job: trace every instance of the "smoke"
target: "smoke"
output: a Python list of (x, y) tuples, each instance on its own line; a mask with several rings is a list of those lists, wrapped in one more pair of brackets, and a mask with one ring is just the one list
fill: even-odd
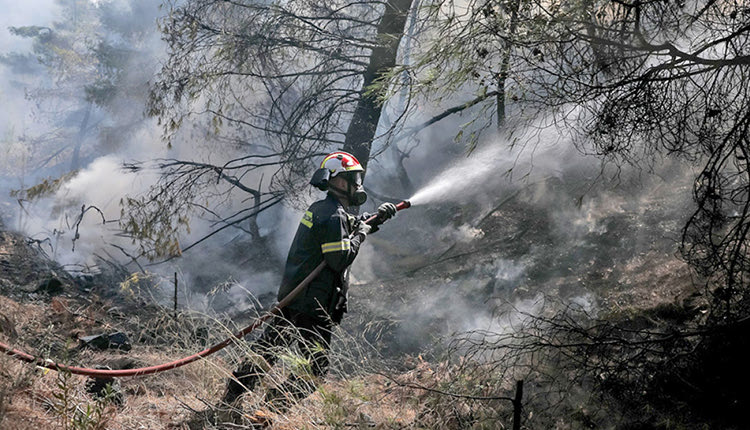
[[(12, 151), (10, 137), (21, 133), (26, 129), (34, 126), (34, 121), (26, 115), (34, 105), (26, 99), (24, 88), (32, 82), (38, 81), (41, 77), (31, 75), (30, 72), (39, 70), (27, 70), (23, 73), (13, 74), (3, 66), (3, 61), (0, 61), (0, 100), (4, 105), (2, 118), (0, 118), (0, 138), (4, 143), (5, 156), (18, 154), (18, 148), (13, 153), (8, 155), (6, 151)], [(32, 46), (31, 40), (20, 38), (11, 34), (10, 27), (16, 27), (28, 25), (36, 25), (47, 28), (60, 11), (53, 0), (33, 0), (19, 3), (8, 0), (0, 0), (0, 9), (4, 12), (0, 13), (0, 60), (6, 55), (16, 52), (29, 52)]]
[(468, 224), (463, 224), (456, 228), (449, 226), (444, 227), (439, 231), (438, 236), (443, 242), (450, 243), (467, 243), (475, 240), (480, 239), (484, 236), (484, 232), (480, 229)]
[(541, 120), (531, 126), (514, 139), (529, 142), (524, 145), (511, 144), (509, 140), (496, 134), (490, 134), (480, 144), (479, 149), (472, 152), (462, 159), (454, 160), (445, 170), (434, 175), (433, 179), (416, 192), (409, 200), (415, 205), (449, 201), (463, 202), (475, 200), (485, 193), (490, 197), (500, 189), (506, 188), (516, 179), (532, 181), (551, 176), (559, 176), (562, 172), (582, 163), (583, 159), (570, 142), (560, 141), (559, 130), (551, 127), (546, 127), (540, 131)]
[[(83, 28), (89, 44), (70, 46), (86, 56), (101, 41), (112, 47), (110, 60), (116, 61), (120, 71), (114, 75), (94, 75), (106, 85), (92, 88), (108, 90), (108, 83), (114, 84), (113, 92), (97, 94), (84, 89), (91, 84), (92, 64), (72, 71), (81, 75), (72, 80), (67, 74), (62, 81), (67, 87), (60, 87), (52, 71), (39, 64), (31, 51), (33, 39), (10, 35), (7, 26), (37, 26), (49, 28), (53, 35), (66, 38), (67, 26), (57, 27), (56, 22), (68, 24), (70, 10), (61, 9), (54, 1), (33, 1), (11, 6), (3, 0), (5, 13), (0, 16), (0, 54), (9, 61), (0, 63), (0, 89), (4, 104), (11, 107), (0, 121), (3, 138), (2, 166), (7, 167), (0, 176), (2, 212), (6, 225), (43, 242), (43, 248), (71, 272), (96, 272), (107, 265), (104, 260), (122, 263), (131, 272), (147, 271), (162, 277), (151, 292), (156, 300), (166, 304), (172, 300), (174, 272), (178, 273), (181, 305), (203, 310), (212, 309), (237, 311), (276, 291), (281, 272), (271, 260), (284, 258), (299, 220), (295, 210), (280, 206), (260, 215), (258, 222), (262, 236), (278, 235), (278, 240), (271, 244), (274, 251), (265, 265), (260, 265), (252, 251), (256, 246), (245, 231), (229, 228), (180, 258), (154, 266), (144, 259), (134, 262), (130, 256), (138, 254), (130, 239), (121, 236), (119, 226), (123, 199), (144, 195), (160, 178), (152, 160), (170, 158), (222, 164), (242, 151), (216, 151), (216, 143), (191, 130), (181, 132), (171, 149), (161, 139), (161, 129), (155, 121), (144, 116), (148, 82), (153, 80), (165, 52), (155, 20), (162, 12), (158, 4), (149, 0), (121, 0), (92, 2), (89, 6), (80, 3), (78, 11), (98, 20)], [(18, 203), (9, 197), (10, 189), (21, 190), (45, 180), (50, 183), (70, 170), (72, 147), (81, 142), (80, 170), (30, 201), (22, 201), (23, 210), (17, 210)], [(225, 184), (217, 184), (216, 194), (207, 193), (200, 203), (222, 216), (250, 206), (246, 195), (234, 194), (228, 198), (218, 195)], [(179, 242), (185, 246), (201, 238), (216, 228), (214, 216), (196, 211), (190, 220), (190, 230), (183, 232)], [(123, 163), (144, 162), (144, 168), (136, 174), (122, 169)], [(260, 170), (242, 178), (248, 183), (257, 184), (266, 171)], [(83, 97), (92, 93), (103, 106), (91, 105), (90, 115), (85, 113), (90, 102)], [(59, 150), (61, 154), (42, 165), (42, 161)], [(38, 94), (43, 97), (27, 100), (27, 94)], [(18, 64), (33, 66), (20, 71)]]
[[(403, 278), (387, 279), (389, 273), (380, 272), (379, 280), (366, 284), (356, 284), (351, 287), (351, 306), (355, 312), (343, 327), (351, 332), (364, 331), (367, 338), (370, 330), (383, 330), (377, 333), (383, 340), (380, 346), (387, 354), (420, 354), (437, 342), (450, 341), (455, 333), (487, 330), (508, 333), (529, 315), (537, 315), (543, 303), (540, 293), (516, 298), (515, 291), (524, 283), (527, 272), (526, 262), (499, 258), (493, 261), (476, 262), (458, 273), (448, 268), (441, 268), (440, 273), (450, 272), (453, 276), (435, 276), (425, 277), (421, 272)], [(359, 268), (355, 267), (352, 272), (359, 273)]]
[[(112, 245), (130, 249), (130, 241), (117, 236), (117, 221), (120, 217), (120, 199), (146, 190), (157, 179), (155, 174), (147, 172), (137, 176), (128, 174), (121, 169), (122, 163), (139, 157), (156, 158), (168, 154), (165, 145), (161, 144), (155, 123), (143, 117), (143, 88), (158, 66), (157, 60), (162, 45), (153, 41), (157, 38), (155, 28), (138, 40), (148, 41), (140, 47), (125, 38), (134, 29), (124, 29), (119, 33), (108, 24), (133, 18), (132, 13), (121, 7), (137, 1), (115, 1), (76, 5), (73, 11), (81, 14), (80, 19), (96, 17), (97, 21), (78, 28), (89, 45), (81, 44), (70, 35), (69, 10), (52, 0), (3, 5), (0, 52), (4, 60), (0, 66), (1, 81), (14, 87), (3, 101), (11, 115), (4, 115), (0, 128), (4, 131), (3, 140), (9, 150), (3, 154), (3, 163), (14, 168), (5, 170), (2, 180), (2, 200), (7, 199), (10, 189), (22, 190), (45, 180), (50, 184), (78, 165), (81, 170), (45, 190), (31, 201), (21, 201), (24, 210), (13, 212), (14, 218), (9, 225), (39, 240), (48, 239), (51, 255), (72, 270), (94, 268), (105, 251), (119, 253)], [(99, 99), (100, 106), (86, 100), (93, 77), (103, 78), (109, 75), (92, 75), (93, 65), (81, 63), (90, 60), (91, 48), (100, 43), (111, 43), (120, 56), (110, 58), (121, 63), (122, 69), (110, 99)], [(59, 69), (43, 67), (32, 50), (36, 40), (65, 40), (57, 44), (62, 53)], [(143, 23), (153, 23), (159, 5), (139, 9), (138, 19)], [(42, 28), (23, 37), (9, 33), (8, 26)], [(67, 64), (64, 55), (74, 58), (79, 55), (78, 63)], [(82, 206), (93, 207), (81, 217)], [(94, 10), (99, 15), (86, 15)], [(36, 39), (32, 34), (44, 34)], [(30, 66), (19, 70), (19, 65)]]
[[(389, 334), (401, 348), (393, 353), (416, 353), (436, 339), (450, 339), (454, 332), (487, 331), (507, 334), (519, 328), (525, 319), (540, 315), (546, 303), (573, 307), (595, 317), (601, 310), (601, 299), (632, 277), (633, 272), (648, 269), (630, 264), (634, 255), (642, 256), (642, 261), (660, 262), (674, 268), (680, 227), (691, 206), (690, 188), (692, 172), (679, 161), (664, 160), (648, 167), (607, 165), (597, 158), (583, 155), (565, 128), (547, 127), (543, 116), (525, 131), (516, 131), (515, 141), (489, 132), (470, 155), (451, 140), (462, 124), (448, 119), (427, 131), (404, 164), (417, 190), (410, 199), (413, 206), (384, 225), (366, 244), (352, 271), (360, 284), (353, 289), (353, 301), (360, 300), (375, 314), (368, 319), (398, 322)], [(371, 167), (367, 179), (375, 190), (399, 190), (396, 180), (386, 174), (395, 168), (387, 157)], [(400, 292), (397, 298), (383, 293), (391, 289)], [(361, 290), (376, 289), (376, 297)], [(398, 192), (380, 192), (393, 198)]]

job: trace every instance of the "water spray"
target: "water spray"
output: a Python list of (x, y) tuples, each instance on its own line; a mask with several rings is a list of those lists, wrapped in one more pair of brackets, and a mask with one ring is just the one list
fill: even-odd
[(450, 200), (454, 200), (489, 192), (498, 188), (504, 175), (500, 172), (525, 169), (527, 162), (520, 158), (521, 152), (510, 150), (506, 144), (499, 142), (481, 147), (467, 156), (450, 165), (412, 195), (408, 200), (414, 205), (419, 205)]

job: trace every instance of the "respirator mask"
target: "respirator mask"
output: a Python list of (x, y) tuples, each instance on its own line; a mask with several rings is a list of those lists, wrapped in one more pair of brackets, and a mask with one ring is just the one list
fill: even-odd
[(363, 172), (359, 171), (340, 173), (336, 176), (342, 177), (346, 182), (346, 189), (331, 186), (330, 181), (330, 170), (321, 167), (313, 176), (310, 182), (311, 184), (322, 191), (326, 191), (331, 189), (346, 197), (350, 205), (355, 206), (360, 206), (366, 202), (367, 196), (363, 186)]
[(351, 205), (356, 206), (360, 206), (366, 202), (368, 196), (363, 187), (363, 172), (359, 171), (351, 172), (341, 174), (347, 182), (347, 186), (346, 195)]

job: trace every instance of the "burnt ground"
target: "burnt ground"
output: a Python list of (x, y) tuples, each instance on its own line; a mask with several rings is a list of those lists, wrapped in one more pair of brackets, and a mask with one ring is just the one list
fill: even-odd
[[(680, 228), (691, 206), (682, 193), (689, 189), (674, 190), (670, 187), (653, 187), (646, 192), (621, 189), (576, 201), (557, 179), (552, 179), (538, 186), (511, 192), (496, 205), (488, 207), (479, 205), (415, 207), (399, 214), (395, 221), (370, 238), (370, 269), (377, 279), (370, 282), (360, 281), (351, 288), (351, 302), (355, 313), (367, 316), (349, 327), (354, 331), (369, 327), (378, 333), (371, 336), (387, 354), (400, 352), (417, 353), (427, 345), (456, 332), (491, 327), (492, 316), (509, 309), (531, 310), (537, 303), (551, 300), (579, 304), (592, 314), (626, 313), (634, 309), (646, 309), (677, 301), (691, 300), (702, 292), (693, 282), (689, 268), (679, 257)], [(568, 195), (569, 199), (559, 204), (539, 202), (540, 186), (546, 195)], [(441, 220), (449, 220), (448, 224), (432, 229)]]

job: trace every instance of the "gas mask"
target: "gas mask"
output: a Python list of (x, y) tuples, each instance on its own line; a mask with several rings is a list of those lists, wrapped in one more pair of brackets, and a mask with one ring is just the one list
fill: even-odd
[(363, 186), (363, 176), (361, 171), (339, 173), (339, 175), (346, 180), (346, 187), (342, 189), (337, 187), (331, 186), (330, 181), (330, 173), (327, 169), (321, 168), (312, 176), (310, 183), (322, 191), (331, 189), (345, 196), (351, 206), (360, 206), (366, 202), (367, 196)]
[(354, 172), (342, 173), (347, 182), (347, 186), (346, 195), (351, 205), (356, 206), (360, 206), (365, 203), (368, 197), (363, 186), (363, 172), (358, 171)]

